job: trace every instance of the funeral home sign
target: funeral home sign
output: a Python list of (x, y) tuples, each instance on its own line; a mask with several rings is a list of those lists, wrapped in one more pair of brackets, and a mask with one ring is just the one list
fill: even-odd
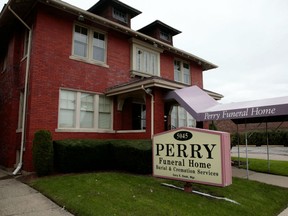
[(179, 129), (154, 135), (153, 140), (153, 175), (156, 177), (178, 180), (186, 182), (194, 182), (224, 187), (230, 185), (232, 182), (232, 176), (230, 152), (230, 133), (193, 128), (181, 128)]

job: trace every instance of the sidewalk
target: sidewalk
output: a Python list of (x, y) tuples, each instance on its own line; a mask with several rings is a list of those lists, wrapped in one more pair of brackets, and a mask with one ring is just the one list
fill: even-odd
[(0, 169), (0, 216), (16, 215), (19, 216), (74, 216), (57, 205), (49, 199), (37, 191), (33, 189), (27, 185), (17, 180), (12, 176), (11, 176), (6, 172)]
[[(262, 182), (267, 184), (274, 185), (282, 187), (288, 188), (288, 177), (282, 176), (273, 175), (269, 174), (259, 173), (252, 171), (249, 170), (248, 173), (248, 179), (251, 180)], [(241, 169), (234, 167), (232, 167), (232, 173), (233, 177), (243, 178), (247, 179), (247, 173), (246, 169)], [(288, 216), (288, 202), (287, 204), (287, 208), (280, 214), (277, 216)]]
[[(268, 146), (268, 148), (264, 145), (260, 147), (253, 146), (249, 145), (247, 148), (247, 152), (248, 158), (254, 158), (267, 160), (268, 157), (267, 152), (269, 152), (269, 159), (271, 160), (275, 160), (288, 161), (288, 148), (283, 146)], [(254, 172), (249, 170), (248, 174), (249, 174), (248, 178), (249, 180), (253, 180), (265, 183), (282, 187), (288, 188), (288, 177), (267, 174)], [(240, 157), (246, 158), (246, 146), (241, 145), (243, 146), (234, 146), (231, 150), (231, 156), (238, 157), (238, 153)], [(247, 171), (244, 169), (237, 169), (239, 168), (232, 167), (232, 173), (234, 177), (245, 178), (247, 178)], [(287, 208), (279, 215), (277, 216), (288, 216), (288, 202), (287, 204)]]

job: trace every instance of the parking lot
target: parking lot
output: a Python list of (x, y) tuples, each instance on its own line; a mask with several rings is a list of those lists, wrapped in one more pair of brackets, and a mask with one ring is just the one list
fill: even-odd
[[(269, 152), (269, 159), (272, 160), (277, 160), (288, 161), (288, 147), (280, 146), (274, 146), (272, 145), (267, 147), (266, 145), (263, 145), (259, 147), (249, 145), (247, 148), (248, 158), (252, 158), (265, 159), (268, 157), (267, 152)], [(245, 158), (246, 156), (246, 146), (240, 145), (238, 149), (238, 147), (239, 146), (234, 146), (231, 150), (231, 156), (238, 157), (238, 151), (239, 149), (239, 156)]]

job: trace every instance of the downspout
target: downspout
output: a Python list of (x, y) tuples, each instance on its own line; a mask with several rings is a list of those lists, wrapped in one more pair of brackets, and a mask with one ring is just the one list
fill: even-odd
[(12, 10), (10, 6), (8, 6), (8, 8), (15, 17), (27, 28), (29, 32), (28, 37), (28, 45), (27, 50), (26, 67), (25, 75), (24, 92), (23, 107), (22, 124), (21, 143), (21, 145), (19, 158), (19, 162), (15, 170), (13, 171), (13, 175), (15, 175), (21, 170), (23, 163), (23, 154), (24, 150), (25, 134), (26, 115), (27, 97), (28, 83), (29, 71), (30, 63), (31, 47), (32, 31), (30, 27)]
[(153, 138), (154, 132), (154, 96), (151, 92), (151, 89), (145, 89), (143, 85), (141, 86), (142, 88), (145, 92), (147, 94), (151, 96), (151, 139)]

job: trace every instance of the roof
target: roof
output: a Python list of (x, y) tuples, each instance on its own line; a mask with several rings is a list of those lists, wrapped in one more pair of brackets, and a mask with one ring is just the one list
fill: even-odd
[[(219, 67), (212, 63), (197, 56), (180, 49), (137, 31), (117, 23), (109, 20), (85, 10), (81, 9), (63, 1), (57, 0), (10, 0), (7, 4), (18, 14), (19, 14), (21, 18), (25, 20), (26, 15), (32, 10), (34, 4), (39, 3), (39, 2), (66, 12), (74, 15), (77, 17), (81, 15), (87, 20), (110, 28), (114, 30), (130, 36), (136, 38), (140, 39), (148, 43), (156, 45), (162, 49), (166, 50), (168, 52), (176, 54), (186, 59), (192, 60), (202, 66), (203, 71), (213, 69)], [(8, 9), (8, 6), (5, 6), (0, 16), (0, 38), (5, 37), (1, 34), (8, 35), (8, 31), (7, 30), (15, 28), (16, 19), (11, 13)], [(6, 45), (5, 41), (0, 40), (0, 48)]]
[(130, 14), (132, 18), (142, 13), (142, 12), (125, 4), (120, 1), (116, 0), (100, 0), (93, 6), (89, 9), (87, 10), (92, 13), (99, 14), (102, 10), (106, 8), (110, 5), (111, 5), (116, 8)]
[(158, 20), (157, 20), (148, 25), (138, 30), (139, 32), (146, 33), (150, 31), (151, 30), (155, 30), (153, 29), (158, 28), (166, 32), (168, 32), (172, 34), (172, 36), (174, 36), (182, 32), (178, 30), (173, 28), (170, 26)]
[(288, 121), (288, 96), (282, 97), (259, 100), (252, 101), (223, 104), (219, 103), (197, 86), (193, 86), (185, 88), (172, 91), (167, 94), (166, 99), (169, 100), (174, 99), (183, 107), (198, 121), (218, 120), (222, 120), (231, 119), (235, 123), (239, 124), (255, 122), (259, 122), (284, 121)]

